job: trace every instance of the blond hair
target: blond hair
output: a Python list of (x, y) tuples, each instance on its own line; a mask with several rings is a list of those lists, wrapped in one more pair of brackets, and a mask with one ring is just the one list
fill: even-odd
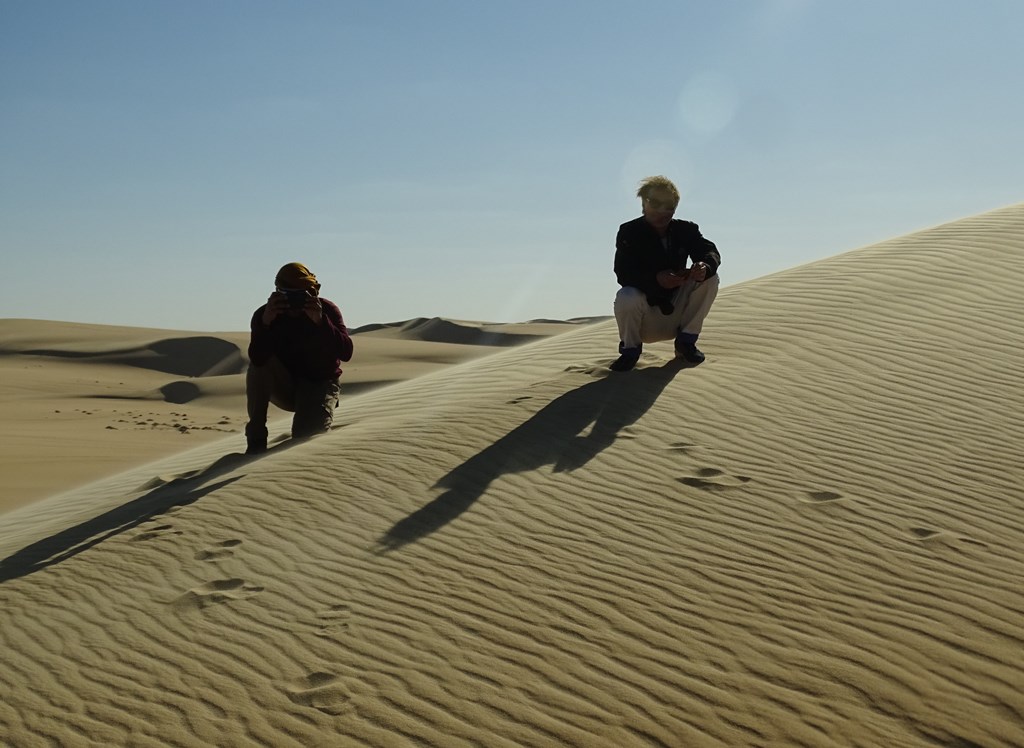
[(649, 199), (651, 193), (655, 191), (663, 191), (669, 193), (677, 204), (680, 199), (680, 194), (673, 182), (663, 175), (657, 175), (648, 177), (642, 180), (636, 194), (643, 200)]

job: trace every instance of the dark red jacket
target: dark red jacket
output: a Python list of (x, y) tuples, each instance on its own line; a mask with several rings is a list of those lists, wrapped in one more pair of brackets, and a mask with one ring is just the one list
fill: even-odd
[(266, 305), (259, 307), (254, 313), (251, 320), (251, 334), (248, 352), (250, 361), (259, 367), (275, 355), (294, 377), (310, 380), (338, 378), (341, 373), (340, 363), (352, 359), (353, 345), (339, 309), (332, 301), (320, 298), (323, 316), (319, 325), (313, 323), (305, 313), (293, 317), (286, 314), (279, 315), (268, 327), (262, 323), (262, 316)]

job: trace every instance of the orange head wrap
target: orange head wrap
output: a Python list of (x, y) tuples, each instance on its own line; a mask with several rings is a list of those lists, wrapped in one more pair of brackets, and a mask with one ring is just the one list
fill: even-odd
[(278, 272), (274, 283), (278, 289), (301, 290), (319, 290), (320, 285), (315, 276), (304, 264), (293, 262), (283, 266)]

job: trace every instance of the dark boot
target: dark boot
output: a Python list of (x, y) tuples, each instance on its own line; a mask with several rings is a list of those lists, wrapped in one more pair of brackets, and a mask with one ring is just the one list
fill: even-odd
[(696, 366), (705, 361), (705, 355), (695, 346), (698, 339), (698, 334), (679, 332), (676, 337), (674, 345), (676, 357), (691, 365)]
[(642, 344), (635, 347), (625, 348), (620, 340), (619, 348), (620, 356), (609, 367), (612, 371), (621, 372), (625, 372), (634, 368), (642, 352)]
[(245, 454), (261, 454), (267, 450), (268, 430), (264, 427), (252, 427), (247, 424), (246, 429), (247, 448)]

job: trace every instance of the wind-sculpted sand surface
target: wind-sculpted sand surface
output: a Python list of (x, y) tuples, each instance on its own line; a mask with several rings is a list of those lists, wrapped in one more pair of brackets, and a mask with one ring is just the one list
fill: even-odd
[(690, 370), (672, 361), (670, 344), (650, 345), (633, 373), (609, 374), (617, 337), (613, 321), (598, 322), (350, 397), (330, 434), (302, 442), (274, 439), (265, 457), (245, 458), (236, 435), (217, 438), (166, 459), (7, 513), (0, 529), (0, 743), (12, 745), (351, 746), (1024, 746), (1024, 431), (1020, 373), (1024, 358), (1024, 206), (1013, 206), (723, 289), (701, 338), (708, 362)]

